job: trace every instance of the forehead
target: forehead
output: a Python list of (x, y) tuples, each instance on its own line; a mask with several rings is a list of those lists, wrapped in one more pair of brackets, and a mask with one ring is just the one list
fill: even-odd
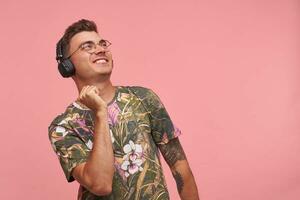
[(89, 41), (99, 41), (101, 38), (99, 34), (93, 31), (84, 31), (79, 33), (78, 33), (73, 36), (70, 41), (70, 49), (78, 48), (78, 46), (84, 42)]

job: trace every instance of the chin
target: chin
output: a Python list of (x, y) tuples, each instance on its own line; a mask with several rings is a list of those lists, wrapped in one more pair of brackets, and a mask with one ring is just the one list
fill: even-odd
[(99, 69), (95, 70), (96, 73), (100, 75), (100, 74), (104, 75), (105, 74), (111, 74), (112, 72), (112, 68), (110, 67), (105, 67), (105, 69), (103, 68), (104, 69)]

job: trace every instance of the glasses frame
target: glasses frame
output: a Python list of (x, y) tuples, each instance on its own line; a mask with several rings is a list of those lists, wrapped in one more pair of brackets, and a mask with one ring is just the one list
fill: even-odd
[[(94, 50), (96, 50), (97, 46), (98, 45), (105, 49), (106, 49), (113, 44), (109, 41), (104, 39), (102, 39), (97, 43), (96, 43), (93, 41), (86, 41), (79, 45), (80, 46), (67, 57), (66, 58), (66, 59), (70, 59), (72, 55), (73, 56), (78, 50), (82, 49), (80, 50), (84, 51), (83, 49), (83, 45), (84, 45), (88, 43), (93, 43), (95, 46)], [(109, 45), (105, 46), (106, 47), (100, 45), (101, 41), (102, 42), (104, 41)], [(89, 54), (95, 53), (93, 52)]]

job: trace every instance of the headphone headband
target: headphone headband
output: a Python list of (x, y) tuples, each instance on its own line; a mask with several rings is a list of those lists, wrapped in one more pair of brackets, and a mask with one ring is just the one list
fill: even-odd
[(57, 44), (56, 47), (56, 60), (61, 62), (62, 61), (64, 57), (63, 52), (62, 41), (64, 40), (60, 39)]

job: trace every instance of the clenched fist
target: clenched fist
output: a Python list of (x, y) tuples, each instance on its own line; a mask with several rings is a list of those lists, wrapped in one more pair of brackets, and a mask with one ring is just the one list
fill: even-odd
[(96, 113), (101, 112), (106, 112), (107, 106), (106, 102), (100, 97), (98, 88), (95, 86), (88, 85), (83, 87), (79, 95), (78, 100), (89, 108)]

